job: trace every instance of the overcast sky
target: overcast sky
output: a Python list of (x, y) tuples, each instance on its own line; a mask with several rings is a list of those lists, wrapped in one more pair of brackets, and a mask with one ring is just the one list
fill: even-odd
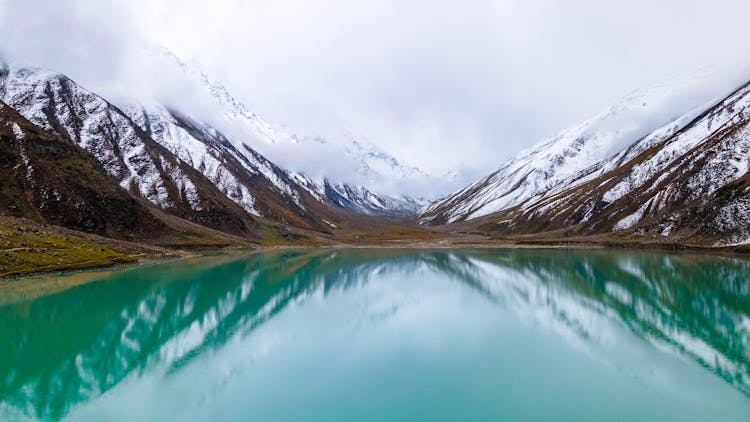
[[(350, 130), (403, 160), (434, 173), (460, 169), (463, 183), (496, 168), (504, 160), (543, 137), (592, 116), (628, 92), (709, 64), (733, 79), (750, 57), (749, 2), (737, 0), (692, 1), (662, 0), (597, 1), (567, 0), (481, 1), (293, 0), (140, 0), (0, 0), (0, 51), (7, 56), (59, 70), (93, 88), (114, 94), (130, 88), (134, 74), (143, 77), (140, 47), (145, 43), (161, 43), (226, 85), (252, 109), (276, 125), (284, 124), (297, 133), (335, 138)], [(165, 82), (147, 71), (150, 80), (142, 84), (150, 89)]]

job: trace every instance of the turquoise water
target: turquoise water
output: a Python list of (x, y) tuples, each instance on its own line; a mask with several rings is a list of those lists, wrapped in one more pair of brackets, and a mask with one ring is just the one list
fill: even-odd
[(750, 420), (750, 263), (743, 260), (709, 256), (601, 251), (497, 250), (369, 250), (261, 253), (182, 260), (104, 271), (0, 283), (0, 420), (149, 421), (296, 421), (635, 420)]

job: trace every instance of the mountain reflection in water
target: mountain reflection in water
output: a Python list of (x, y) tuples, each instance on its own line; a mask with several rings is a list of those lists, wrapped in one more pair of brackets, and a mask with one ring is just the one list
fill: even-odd
[[(257, 253), (247, 255), (197, 258), (89, 274), (100, 281), (77, 285), (74, 280), (82, 275), (59, 276), (50, 283), (62, 287), (49, 289), (49, 283), (39, 279), (6, 282), (0, 290), (0, 418), (60, 419), (80, 405), (93, 400), (131, 376), (138, 376), (160, 367), (168, 377), (210, 351), (220, 349), (232, 339), (245, 337), (293, 303), (302, 304), (312, 296), (354, 290), (391, 274), (406, 280), (418, 273), (439, 274), (477, 292), (502, 309), (559, 333), (566, 341), (595, 355), (612, 335), (604, 322), (621, 324), (649, 344), (695, 362), (750, 398), (750, 321), (750, 264), (742, 260), (710, 256), (596, 251), (515, 250), (488, 249), (484, 250), (365, 250)], [(46, 286), (44, 291), (34, 292), (34, 283)]]

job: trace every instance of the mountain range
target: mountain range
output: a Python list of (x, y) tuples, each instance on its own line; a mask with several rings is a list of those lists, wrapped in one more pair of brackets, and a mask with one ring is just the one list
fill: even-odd
[[(362, 214), (402, 220), (412, 214), (425, 201), (409, 197), (376, 194), (364, 186), (332, 181), (328, 178), (314, 179), (302, 173), (282, 169), (257, 152), (252, 146), (261, 134), (270, 142), (300, 142), (299, 138), (277, 132), (260, 118), (249, 112), (220, 85), (201, 77), (210, 96), (226, 108), (227, 118), (240, 119), (247, 129), (243, 136), (229, 135), (172, 107), (153, 102), (117, 106), (61, 74), (32, 67), (5, 65), (0, 73), (0, 99), (34, 124), (91, 153), (119, 186), (155, 206), (185, 219), (213, 228), (237, 231), (244, 217), (238, 214), (238, 207), (251, 215), (298, 227), (324, 231), (335, 224), (326, 221), (337, 219), (331, 207)], [(405, 176), (420, 170), (401, 166), (395, 158), (354, 141), (347, 153), (367, 170), (373, 161), (387, 161), (391, 170)], [(225, 226), (229, 215), (217, 215), (212, 223), (210, 215), (220, 209), (234, 215), (234, 227)], [(210, 200), (226, 202), (217, 207)], [(226, 199), (231, 200), (237, 206), (227, 206)]]
[[(331, 142), (320, 136), (302, 136), (279, 129), (252, 111), (221, 83), (212, 79), (198, 68), (183, 61), (166, 48), (158, 52), (166, 59), (167, 63), (172, 64), (204, 89), (209, 100), (219, 107), (221, 118), (231, 133), (227, 133), (228, 138), (239, 137), (244, 142), (261, 148), (270, 145), (288, 155), (299, 155), (302, 146), (307, 150), (317, 148), (325, 149), (327, 160), (346, 162), (355, 170), (356, 178), (375, 185), (386, 180), (397, 183), (419, 181), (423, 183), (443, 183), (454, 177), (450, 173), (438, 176), (433, 176), (414, 166), (405, 165), (397, 158), (347, 131), (343, 142)], [(340, 180), (327, 175), (312, 175), (302, 169), (288, 169), (288, 173), (315, 196), (356, 212), (371, 215), (399, 219), (412, 214), (427, 202), (424, 198), (376, 193), (371, 188), (351, 180)]]
[[(335, 144), (322, 138), (298, 136), (276, 129), (202, 72), (168, 55), (177, 68), (196, 81), (220, 110), (227, 125), (208, 122), (175, 105), (148, 100), (117, 105), (60, 73), (8, 63), (0, 68), (0, 214), (119, 240), (177, 247), (215, 245), (326, 243), (357, 240), (364, 243), (388, 239), (402, 243), (428, 239), (463, 242), (588, 240), (717, 247), (750, 244), (750, 126), (747, 108), (750, 103), (750, 84), (707, 101), (684, 101), (685, 82), (664, 84), (630, 94), (592, 118), (548, 138), (499, 166), (497, 171), (448, 196), (428, 203), (424, 198), (378, 194), (366, 186), (279, 165), (259, 152), (265, 145), (282, 145), (292, 154), (298, 145), (324, 145), (335, 160), (350, 160), (364, 180), (421, 178), (440, 181), (355, 137)], [(680, 107), (665, 106), (677, 97)]]
[(416, 217), (421, 224), (436, 225), (464, 222), (496, 235), (542, 234), (557, 237), (615, 234), (651, 242), (679, 242), (715, 246), (738, 245), (750, 241), (748, 222), (748, 186), (750, 163), (750, 140), (747, 126), (750, 86), (744, 85), (730, 93), (666, 119), (635, 120), (650, 104), (659, 100), (676, 87), (664, 86), (631, 94), (595, 117), (560, 133), (521, 153), (501, 166), (497, 171), (459, 191), (420, 209)]

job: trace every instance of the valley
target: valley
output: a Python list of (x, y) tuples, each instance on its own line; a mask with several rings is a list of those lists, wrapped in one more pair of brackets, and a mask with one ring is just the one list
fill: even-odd
[[(497, 171), (461, 190), (437, 200), (380, 194), (365, 186), (308, 175), (279, 166), (257, 151), (266, 143), (293, 148), (298, 144), (328, 145), (324, 139), (308, 139), (278, 131), (233, 97), (223, 85), (176, 59), (177, 66), (203, 84), (207, 98), (225, 109), (225, 118), (244, 130), (226, 130), (182, 112), (178, 106), (149, 102), (118, 106), (63, 75), (38, 68), (8, 64), (0, 69), (0, 209), (2, 220), (0, 277), (103, 266), (217, 250), (292, 247), (613, 247), (708, 250), (715, 252), (745, 253), (750, 247), (750, 135), (747, 129), (748, 87), (744, 86), (701, 105), (685, 103), (680, 115), (658, 114), (660, 105), (682, 90), (681, 84), (666, 84), (632, 93), (593, 118), (546, 139), (501, 165)], [(355, 140), (338, 159), (349, 159), (371, 177), (428, 177), (419, 169), (403, 166), (396, 158)]]

